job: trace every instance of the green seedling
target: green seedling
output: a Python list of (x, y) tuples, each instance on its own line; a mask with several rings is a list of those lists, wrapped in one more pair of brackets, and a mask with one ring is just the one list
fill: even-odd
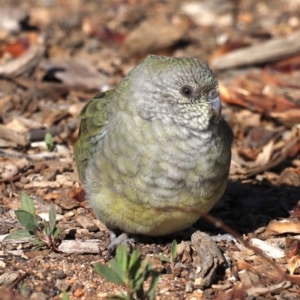
[[(95, 270), (103, 277), (110, 282), (123, 286), (125, 291), (118, 295), (111, 296), (109, 299), (135, 300), (136, 299), (147, 299), (151, 300), (155, 299), (155, 292), (159, 279), (159, 272), (153, 270), (151, 264), (147, 260), (143, 260), (140, 252), (136, 247), (132, 252), (132, 254), (129, 253), (125, 245), (120, 245), (117, 249), (115, 258), (110, 261), (108, 266), (100, 263), (95, 263), (94, 266)], [(151, 281), (148, 290), (145, 290), (144, 282), (151, 277)]]
[(54, 143), (53, 136), (52, 137), (51, 133), (47, 132), (45, 135), (44, 140), (46, 144), (47, 148), (47, 149), (49, 152), (53, 151), (54, 147)]
[(49, 214), (49, 221), (38, 222), (38, 217), (36, 214), (33, 201), (27, 194), (23, 193), (22, 196), (21, 205), (19, 209), (15, 211), (15, 213), (19, 221), (24, 227), (26, 229), (20, 229), (12, 232), (5, 237), (6, 240), (11, 239), (30, 238), (30, 243), (31, 243), (38, 248), (46, 247), (55, 251), (58, 251), (59, 238), (60, 232), (60, 228), (56, 227), (56, 213), (55, 208), (53, 204), (51, 204)]
[(64, 290), (62, 293), (62, 300), (69, 300), (69, 297), (66, 291)]
[(157, 257), (163, 261), (163, 262), (167, 262), (171, 264), (172, 269), (174, 268), (177, 256), (177, 243), (174, 239), (171, 245), (171, 256), (170, 258), (165, 255), (160, 254), (155, 257)]

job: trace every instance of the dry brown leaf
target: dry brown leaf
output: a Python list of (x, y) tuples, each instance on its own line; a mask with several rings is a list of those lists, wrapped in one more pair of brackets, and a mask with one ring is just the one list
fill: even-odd
[(294, 219), (289, 218), (291, 219), (285, 219), (278, 221), (274, 221), (268, 224), (267, 229), (268, 230), (275, 232), (278, 234), (288, 233), (292, 233), (299, 234), (300, 232), (300, 224), (299, 220), (292, 218)]

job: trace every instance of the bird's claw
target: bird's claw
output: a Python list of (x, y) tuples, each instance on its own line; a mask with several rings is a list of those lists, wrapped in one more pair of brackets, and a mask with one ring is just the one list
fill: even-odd
[(126, 244), (130, 249), (130, 251), (132, 247), (132, 243), (136, 242), (134, 241), (136, 240), (132, 237), (127, 237), (129, 236), (125, 233), (123, 233), (118, 236), (117, 237), (116, 233), (110, 230), (110, 236), (111, 242), (108, 247), (108, 256), (109, 258), (116, 249), (118, 245), (122, 244)]

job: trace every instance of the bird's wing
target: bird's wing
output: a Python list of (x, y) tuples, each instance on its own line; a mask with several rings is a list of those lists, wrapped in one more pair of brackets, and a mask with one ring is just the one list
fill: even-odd
[(81, 121), (80, 125), (78, 138), (74, 148), (74, 153), (77, 166), (77, 169), (80, 180), (84, 183), (85, 181), (85, 174), (88, 161), (91, 158), (94, 147), (105, 135), (105, 124), (108, 118), (109, 113), (107, 108), (107, 104), (111, 99), (113, 93), (113, 89), (108, 91), (104, 92), (97, 95), (84, 106), (79, 116)]

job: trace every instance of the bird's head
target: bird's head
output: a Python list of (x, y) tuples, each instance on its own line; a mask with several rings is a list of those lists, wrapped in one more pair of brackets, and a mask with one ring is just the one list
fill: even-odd
[(130, 90), (132, 104), (136, 107), (139, 115), (145, 119), (153, 120), (160, 119), (165, 123), (172, 122), (192, 129), (201, 130), (207, 129), (211, 120), (219, 121), (221, 113), (221, 102), (219, 96), (217, 80), (208, 66), (194, 58), (173, 58), (150, 55), (135, 68), (131, 72), (127, 78), (127, 86)]

